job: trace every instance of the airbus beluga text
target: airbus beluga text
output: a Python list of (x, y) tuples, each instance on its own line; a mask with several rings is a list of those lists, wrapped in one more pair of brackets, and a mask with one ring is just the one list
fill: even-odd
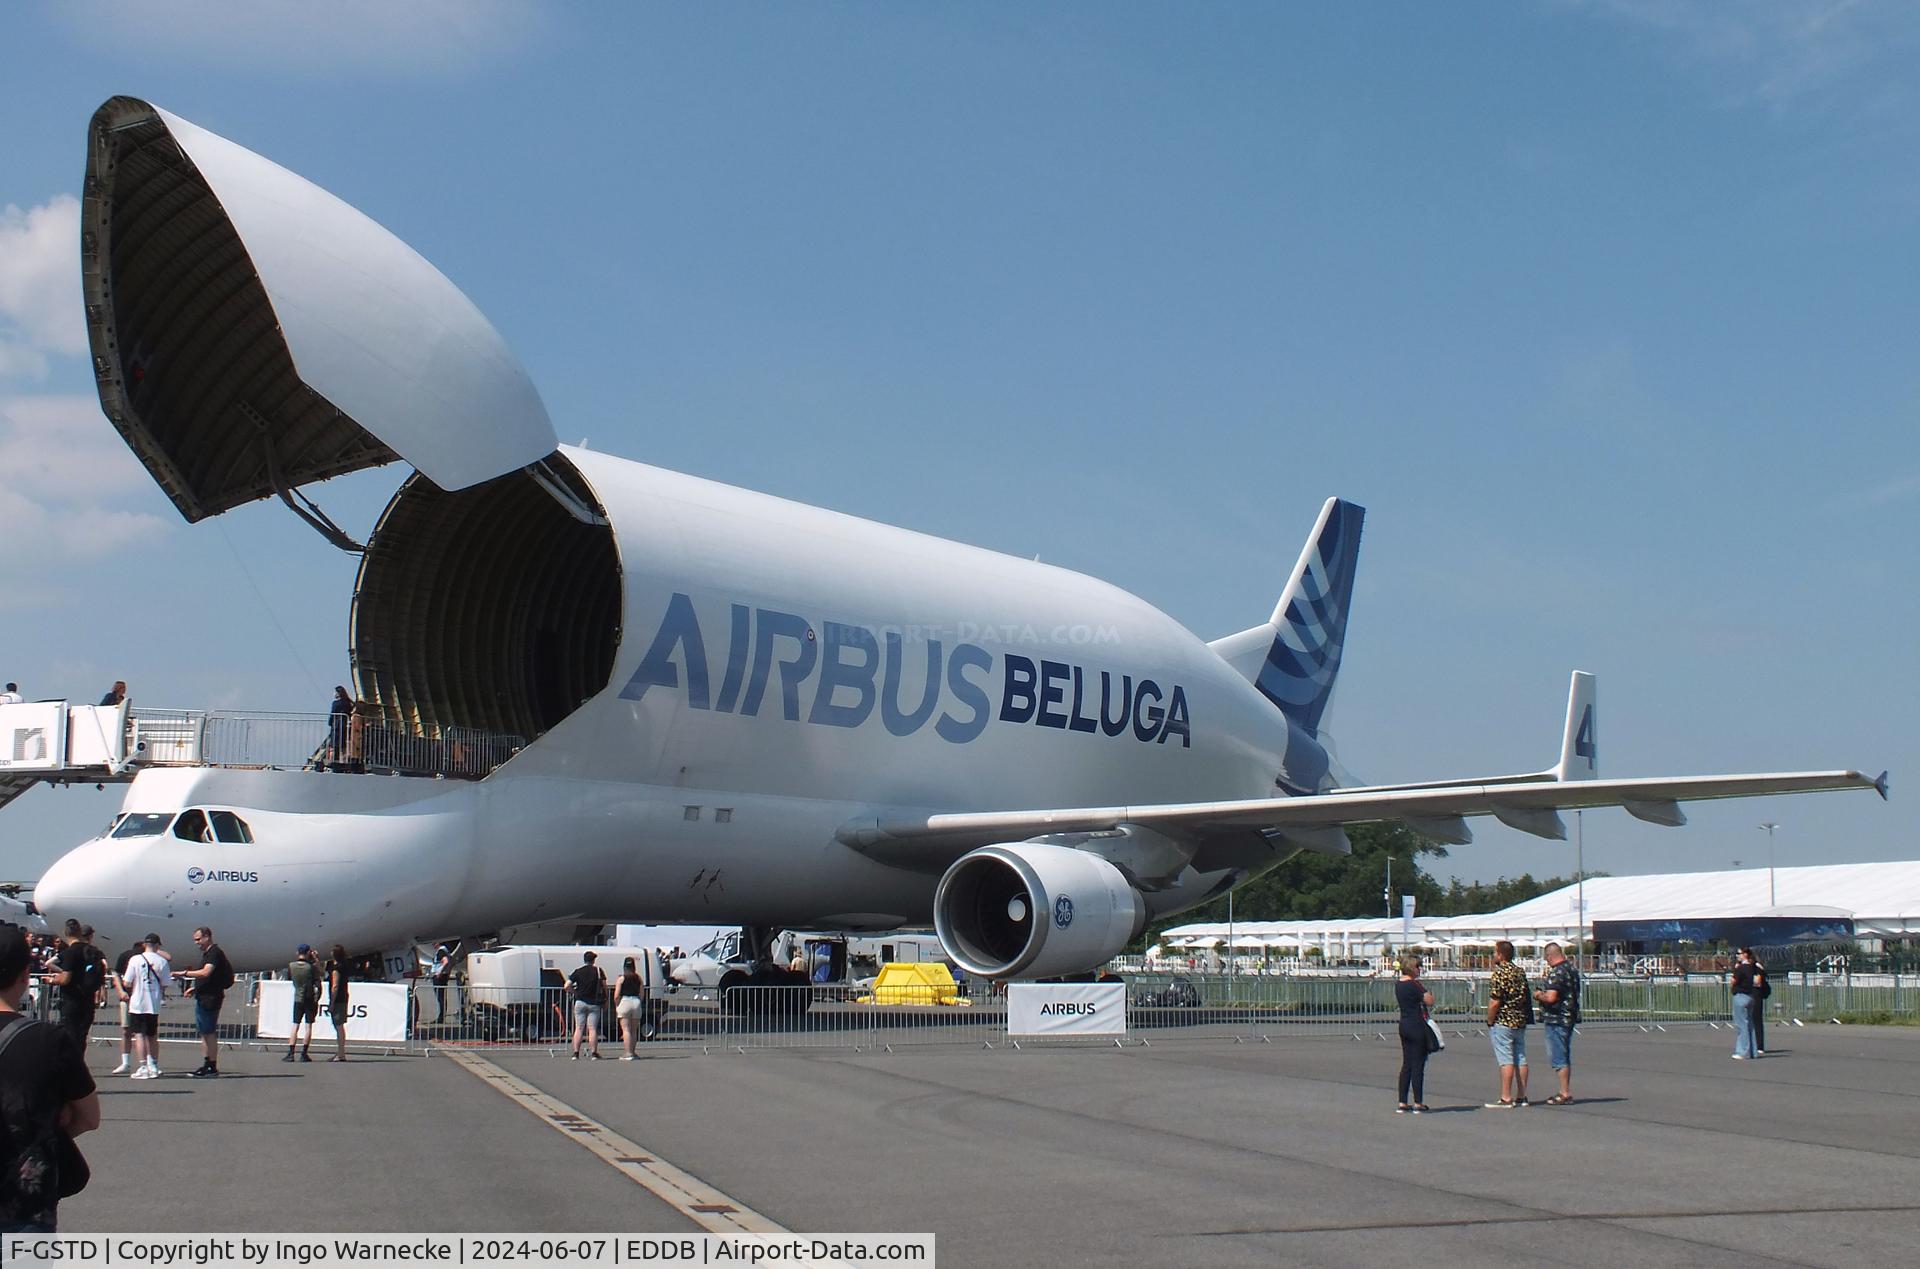
[[(1485, 815), (1545, 837), (1563, 836), (1560, 810), (1608, 806), (1676, 826), (1685, 800), (1876, 786), (1856, 772), (1599, 780), (1592, 678), (1575, 674), (1560, 760), (1539, 773), (1386, 787), (1341, 787), (1321, 735), (1346, 636), (1364, 511), (1339, 499), (1326, 502), (1270, 618), (1210, 644), (1137, 597), (1083, 575), (558, 444), (541, 399), (494, 329), (443, 275), (356, 210), (273, 163), (147, 103), (122, 96), (92, 118), (83, 217), (83, 277), (103, 411), (189, 522), (275, 495), (361, 559), (352, 599), (350, 661), (362, 713), (337, 727), (312, 770), (153, 763), (135, 775), (115, 826), (57, 861), (35, 893), (50, 918), (81, 917), (113, 942), (211, 924), (238, 966), (278, 964), (297, 941), (372, 952), (540, 922), (738, 922), (756, 950), (778, 929), (875, 930), (933, 922), (946, 953), (970, 974), (993, 978), (1058, 976), (1101, 965), (1155, 918), (1190, 908), (1302, 851), (1345, 852), (1344, 825), (1396, 819), (1446, 843), (1469, 842), (1468, 818)], [(413, 467), (362, 548), (298, 492), (304, 484), (402, 458)]]

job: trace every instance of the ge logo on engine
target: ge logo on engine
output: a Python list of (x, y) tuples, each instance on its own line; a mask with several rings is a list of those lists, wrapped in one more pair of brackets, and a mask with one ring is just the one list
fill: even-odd
[(203, 869), (196, 867), (192, 867), (186, 872), (187, 880), (190, 885), (198, 885), (204, 880), (206, 875)]
[(1063, 895), (1056, 900), (1053, 909), (1053, 918), (1055, 925), (1059, 928), (1064, 929), (1071, 925), (1074, 914), (1073, 904), (1070, 897)]

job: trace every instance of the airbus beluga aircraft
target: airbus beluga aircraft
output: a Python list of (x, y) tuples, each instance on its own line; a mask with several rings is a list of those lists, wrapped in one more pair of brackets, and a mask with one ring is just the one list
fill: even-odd
[[(871, 930), (933, 923), (950, 958), (975, 976), (1035, 978), (1083, 972), (1115, 956), (1150, 920), (1193, 907), (1303, 851), (1345, 852), (1347, 824), (1396, 819), (1441, 842), (1466, 843), (1476, 815), (1559, 839), (1561, 810), (1615, 806), (1652, 823), (1681, 825), (1685, 800), (1886, 786), (1853, 771), (1599, 780), (1591, 677), (1575, 675), (1560, 761), (1539, 773), (1382, 787), (1343, 787), (1322, 735), (1351, 609), (1363, 509), (1328, 500), (1270, 618), (1209, 644), (1142, 600), (1094, 578), (561, 444), (528, 377), (472, 303), (421, 257), (347, 204), (267, 160), (144, 101), (119, 96), (99, 108), (89, 130), (81, 259), (103, 411), (189, 522), (276, 495), (341, 546), (363, 552), (350, 610), (351, 674), (372, 726), (430, 747), (435, 762), (383, 771), (148, 766), (134, 777), (115, 826), (57, 861), (35, 892), (49, 918), (80, 917), (114, 942), (212, 924), (238, 967), (278, 965), (297, 941), (375, 952), (551, 920), (738, 922), (758, 950), (781, 928)], [(311, 482), (404, 458), (413, 467), (362, 548), (299, 492)]]

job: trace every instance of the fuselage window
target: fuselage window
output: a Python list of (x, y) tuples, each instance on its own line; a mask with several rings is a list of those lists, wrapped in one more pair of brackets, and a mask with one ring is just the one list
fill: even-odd
[(181, 814), (173, 829), (174, 836), (180, 839), (195, 842), (208, 842), (212, 840), (205, 812), (196, 808), (187, 811)]
[(210, 813), (215, 839), (219, 843), (250, 844), (254, 840), (247, 824), (234, 812), (217, 810)]
[(124, 816), (113, 832), (113, 837), (120, 839), (151, 836), (163, 834), (174, 818), (173, 813), (131, 813)]

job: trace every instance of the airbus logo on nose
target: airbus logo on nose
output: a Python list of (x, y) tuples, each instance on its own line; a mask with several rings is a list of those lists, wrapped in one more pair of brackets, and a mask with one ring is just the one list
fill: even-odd
[(187, 870), (187, 880), (190, 885), (199, 885), (205, 878), (205, 872), (200, 868), (194, 867)]

